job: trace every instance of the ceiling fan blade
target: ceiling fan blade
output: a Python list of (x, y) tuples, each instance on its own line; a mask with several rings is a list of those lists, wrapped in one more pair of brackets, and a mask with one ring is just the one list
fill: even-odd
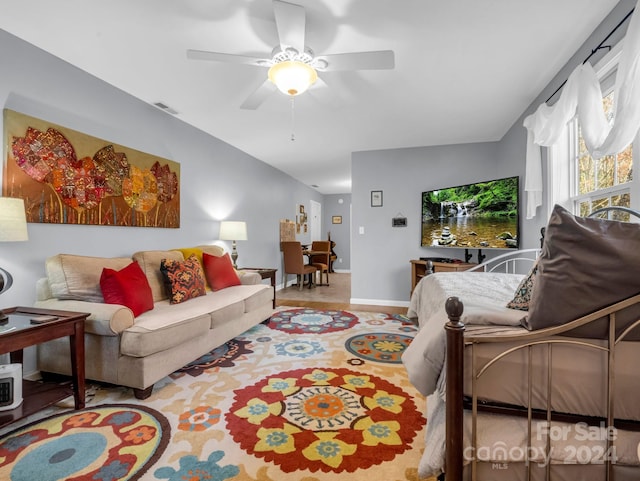
[(200, 60), (215, 61), (229, 63), (242, 64), (268, 67), (270, 60), (262, 58), (231, 54), (207, 51), (188, 49), (187, 52), (187, 58), (191, 59)]
[(258, 108), (266, 99), (268, 97), (278, 89), (269, 79), (266, 79), (254, 92), (249, 95), (241, 105), (240, 108), (247, 110), (254, 110)]
[(390, 50), (382, 51), (358, 52), (351, 53), (333, 54), (316, 56), (316, 60), (325, 60), (328, 64), (326, 68), (319, 68), (319, 70), (329, 71), (350, 70), (372, 70), (393, 69), (395, 65), (394, 52)]
[(301, 6), (277, 0), (273, 0), (273, 5), (274, 13), (280, 44), (283, 51), (287, 47), (293, 47), (300, 53), (304, 52), (305, 40), (305, 9)]

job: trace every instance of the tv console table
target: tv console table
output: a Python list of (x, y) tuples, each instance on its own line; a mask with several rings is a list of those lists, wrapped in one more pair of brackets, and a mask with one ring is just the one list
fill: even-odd
[[(474, 263), (460, 262), (439, 262), (431, 261), (433, 265), (433, 272), (452, 272), (465, 271), (478, 265)], [(424, 277), (429, 274), (427, 271), (427, 263), (429, 261), (417, 259), (418, 260), (411, 260), (411, 285), (410, 296), (418, 282)]]

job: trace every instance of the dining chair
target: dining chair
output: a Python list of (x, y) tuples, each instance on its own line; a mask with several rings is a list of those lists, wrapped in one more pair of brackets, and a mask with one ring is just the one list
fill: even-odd
[(312, 287), (317, 269), (314, 265), (306, 264), (305, 265), (301, 243), (296, 241), (287, 241), (281, 243), (284, 260), (284, 269), (285, 279), (284, 283), (286, 287), (286, 276), (289, 274), (296, 274), (299, 290), (302, 290), (305, 275), (310, 275), (309, 288)]
[[(330, 267), (331, 245), (331, 241), (313, 241), (311, 247), (310, 264), (317, 268), (320, 277), (318, 285), (323, 286), (329, 286), (329, 273)], [(322, 274), (326, 273), (326, 284), (322, 284)]]

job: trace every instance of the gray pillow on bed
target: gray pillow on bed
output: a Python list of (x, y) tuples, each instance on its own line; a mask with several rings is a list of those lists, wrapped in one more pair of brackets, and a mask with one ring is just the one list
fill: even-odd
[[(563, 324), (636, 294), (640, 293), (640, 225), (636, 224), (592, 218), (584, 218), (575, 216), (556, 204), (552, 213), (547, 227), (528, 313), (522, 324), (528, 329), (534, 330)], [(603, 338), (607, 336), (607, 325), (603, 322), (597, 322), (572, 331), (574, 336)], [(624, 325), (638, 318), (640, 307), (634, 306), (617, 315), (617, 331), (620, 332)]]

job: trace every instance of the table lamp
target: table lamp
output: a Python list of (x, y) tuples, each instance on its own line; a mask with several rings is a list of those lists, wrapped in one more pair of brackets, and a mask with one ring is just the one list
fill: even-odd
[(237, 262), (238, 254), (236, 245), (236, 241), (241, 240), (247, 240), (247, 235), (246, 222), (242, 221), (222, 221), (220, 224), (220, 229), (219, 240), (232, 240), (232, 251), (231, 256), (234, 268), (237, 269)]
[[(28, 240), (27, 226), (25, 210), (23, 198), (0, 197), (0, 242), (19, 241), (24, 241)], [(9, 289), (13, 283), (13, 279), (10, 273), (4, 269), (0, 267), (0, 293)], [(0, 312), (0, 322), (7, 319), (6, 315)]]

